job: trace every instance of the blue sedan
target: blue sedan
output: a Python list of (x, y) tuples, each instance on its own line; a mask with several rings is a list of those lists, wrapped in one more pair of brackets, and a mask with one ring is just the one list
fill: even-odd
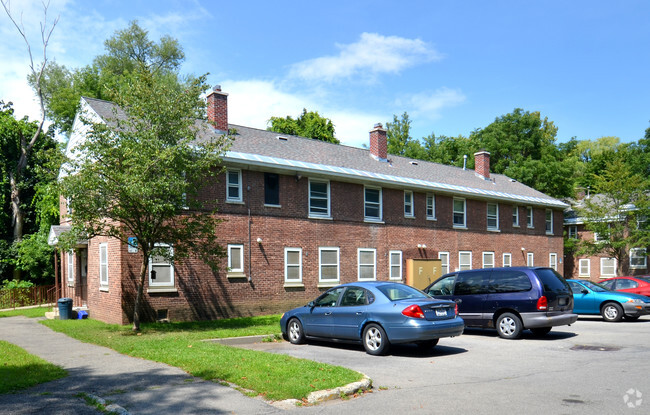
[(573, 280), (569, 279), (568, 282), (573, 292), (574, 302), (573, 312), (579, 314), (586, 314), (601, 315), (605, 321), (614, 322), (620, 321), (624, 316), (626, 320), (637, 320), (640, 316), (650, 314), (650, 297), (644, 296), (637, 294), (612, 291), (605, 287), (587, 280)]
[(294, 344), (299, 344), (310, 338), (324, 340), (362, 343), (367, 353), (375, 356), (387, 353), (391, 344), (408, 343), (415, 343), (424, 348), (433, 348), (437, 343), (439, 338), (458, 336), (464, 331), (464, 322), (458, 315), (457, 304), (452, 301), (436, 299), (412, 287), (400, 283), (388, 282), (357, 282), (340, 285), (330, 289), (305, 306), (293, 309), (283, 314), (280, 324), (283, 336)]

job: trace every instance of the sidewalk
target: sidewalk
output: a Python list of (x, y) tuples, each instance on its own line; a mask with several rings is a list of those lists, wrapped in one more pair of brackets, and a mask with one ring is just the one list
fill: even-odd
[(51, 330), (34, 319), (19, 317), (0, 318), (0, 339), (14, 344), (37, 356), (62, 367), (68, 371), (68, 377), (39, 385), (16, 394), (0, 395), (0, 414), (99, 414), (97, 410), (75, 395), (82, 393), (96, 395), (124, 408), (131, 414), (202, 414), (206, 413), (253, 414), (279, 413), (283, 411), (259, 399), (252, 399), (229, 387), (191, 376), (179, 369), (163, 364), (122, 355), (110, 349), (81, 342)]

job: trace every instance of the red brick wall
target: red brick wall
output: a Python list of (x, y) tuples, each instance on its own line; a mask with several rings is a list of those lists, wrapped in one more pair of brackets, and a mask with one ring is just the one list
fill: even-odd
[[(487, 231), (486, 201), (467, 199), (467, 230), (452, 229), (452, 196), (436, 194), (436, 220), (426, 220), (426, 193), (414, 191), (414, 218), (405, 218), (403, 212), (403, 190), (383, 188), (383, 224), (364, 223), (363, 214), (363, 185), (331, 181), (330, 185), (332, 219), (308, 219), (308, 178), (297, 179), (292, 175), (280, 175), (280, 208), (265, 206), (263, 172), (242, 171), (244, 204), (225, 203), (225, 181), (223, 177), (203, 193), (205, 198), (216, 201), (224, 221), (220, 226), (221, 244), (244, 244), (244, 273), (251, 278), (227, 278), (225, 258), (221, 271), (214, 273), (198, 259), (190, 259), (175, 265), (175, 293), (147, 293), (145, 288), (143, 307), (143, 320), (155, 319), (158, 310), (166, 310), (169, 320), (194, 320), (280, 312), (313, 299), (323, 290), (318, 288), (319, 262), (319, 247), (340, 247), (340, 283), (357, 281), (357, 248), (375, 248), (377, 253), (376, 270), (377, 280), (389, 280), (389, 250), (401, 250), (403, 254), (403, 271), (408, 258), (437, 258), (440, 251), (450, 252), (450, 271), (458, 267), (458, 251), (472, 251), (472, 268), (482, 267), (482, 252), (495, 252), (495, 265), (501, 266), (503, 252), (512, 253), (512, 266), (526, 265), (525, 253), (534, 252), (536, 265), (548, 266), (550, 252), (558, 253), (558, 267), (562, 270), (562, 211), (554, 211), (554, 236), (545, 235), (545, 208), (534, 208), (534, 229), (527, 229), (525, 222), (525, 206), (520, 206), (520, 227), (512, 228), (512, 205), (499, 203), (499, 232)], [(127, 252), (126, 245), (109, 241), (109, 292), (99, 291), (98, 261), (99, 239), (89, 243), (89, 305), (92, 317), (109, 322), (126, 323), (131, 320), (135, 290), (135, 278), (139, 273), (141, 257)], [(284, 247), (301, 247), (303, 255), (303, 288), (284, 288)], [(114, 270), (120, 266), (122, 279), (118, 280)], [(426, 249), (417, 248), (418, 243), (426, 245)], [(248, 213), (249, 205), (251, 210), (250, 225)]]
[[(564, 271), (565, 278), (573, 278), (588, 279), (594, 282), (598, 282), (603, 279), (610, 278), (613, 276), (607, 275), (605, 276), (601, 275), (601, 258), (609, 258), (610, 255), (603, 253), (591, 256), (570, 254), (565, 258)], [(624, 275), (649, 275), (648, 268), (640, 269), (634, 269), (630, 268), (630, 263), (629, 256), (626, 255), (621, 264), (617, 264), (617, 275), (621, 276)], [(577, 235), (579, 239), (586, 240), (594, 240), (594, 233), (586, 230), (584, 225), (577, 225)], [(590, 266), (589, 276), (580, 276), (580, 259), (589, 259)]]

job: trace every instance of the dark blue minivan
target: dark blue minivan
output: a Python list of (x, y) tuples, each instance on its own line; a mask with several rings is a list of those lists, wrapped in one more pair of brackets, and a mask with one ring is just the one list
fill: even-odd
[(509, 339), (518, 338), (523, 330), (529, 329), (536, 335), (546, 335), (553, 326), (569, 325), (575, 322), (578, 317), (573, 311), (573, 295), (570, 287), (563, 277), (551, 268), (537, 267), (508, 267), (506, 268), (491, 268), (459, 271), (445, 275), (427, 287), (424, 291), (437, 298), (453, 300), (457, 302), (460, 316), (468, 327), (496, 328), (501, 337)]

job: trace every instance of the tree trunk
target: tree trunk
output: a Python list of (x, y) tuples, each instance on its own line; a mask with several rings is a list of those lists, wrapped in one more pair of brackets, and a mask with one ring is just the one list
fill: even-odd
[(132, 331), (140, 331), (140, 313), (139, 315), (140, 304), (143, 294), (143, 289), (147, 272), (147, 261), (148, 255), (144, 255), (143, 251), (143, 256), (141, 268), (140, 273), (140, 281), (137, 288), (137, 293), (134, 308), (133, 320), (133, 324)]
[[(24, 221), (24, 213), (20, 205), (20, 192), (19, 183), (26, 164), (27, 159), (24, 147), (21, 150), (21, 156), (15, 170), (9, 172), (9, 176), (11, 196), (11, 201), (13, 236), (13, 241), (14, 243), (22, 241)], [(13, 278), (17, 280), (21, 279), (21, 270), (14, 266), (13, 273)], [(21, 148), (24, 140), (21, 139)]]

